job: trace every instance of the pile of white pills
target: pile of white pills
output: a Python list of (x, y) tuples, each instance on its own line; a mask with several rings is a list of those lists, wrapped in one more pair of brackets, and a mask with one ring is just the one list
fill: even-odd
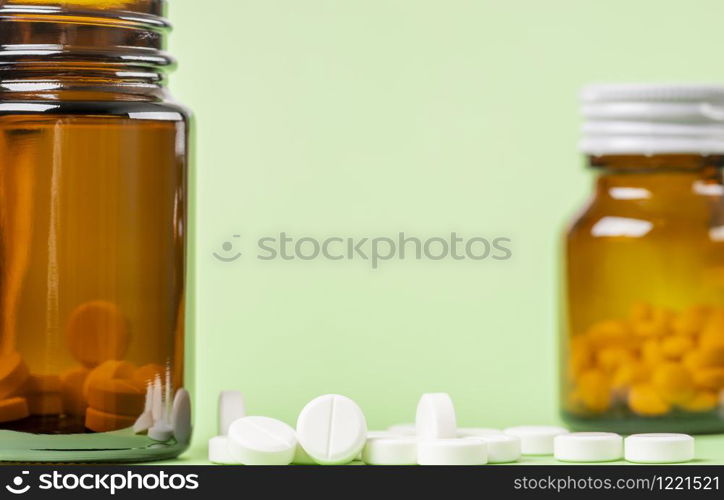
[(219, 435), (209, 440), (209, 461), (219, 464), (269, 465), (341, 465), (360, 460), (368, 465), (474, 465), (511, 463), (520, 460), (522, 455), (552, 455), (561, 462), (595, 463), (622, 460), (637, 463), (678, 463), (694, 460), (694, 438), (684, 434), (640, 434), (628, 436), (625, 440), (619, 434), (603, 432), (569, 432), (564, 428), (552, 426), (518, 426), (501, 430), (489, 428), (458, 428), (455, 408), (449, 395), (444, 393), (423, 394), (418, 403), (415, 423), (391, 426), (385, 431), (368, 431), (364, 413), (354, 401), (342, 395), (324, 395), (310, 401), (299, 414), (295, 428), (273, 418), (247, 415), (243, 395), (236, 391), (223, 391), (219, 398)]

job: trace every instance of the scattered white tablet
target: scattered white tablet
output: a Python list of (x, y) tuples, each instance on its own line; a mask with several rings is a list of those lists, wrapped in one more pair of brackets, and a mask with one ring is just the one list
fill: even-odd
[(451, 399), (449, 395), (445, 393), (428, 393), (422, 395), (418, 403), (416, 415), (416, 434), (418, 438), (426, 440), (439, 439), (449, 439), (457, 437), (456, 418), (455, 410)]
[(294, 429), (285, 423), (275, 419), (259, 416), (248, 416), (235, 420), (230, 426), (228, 432), (228, 446), (231, 456), (240, 463), (246, 465), (287, 465), (291, 463), (294, 457), (297, 445)]
[(695, 441), (693, 437), (687, 434), (667, 433), (650, 433), (648, 434), (636, 434), (628, 436), (624, 442), (624, 450), (625, 460), (630, 462), (650, 464), (679, 463), (691, 461), (695, 458)]
[(557, 460), (569, 462), (603, 462), (619, 460), (623, 458), (623, 438), (619, 434), (604, 432), (575, 432), (573, 433), (563, 434), (559, 435), (554, 438), (554, 456)]
[(297, 436), (306, 453), (319, 464), (325, 465), (344, 464), (352, 461), (359, 455), (366, 442), (367, 429), (365, 417), (358, 405), (350, 399), (344, 396), (331, 394), (318, 397), (307, 404), (300, 413), (297, 422)]
[(487, 463), (487, 445), (482, 439), (454, 438), (450, 439), (420, 440), (417, 444), (417, 463), (420, 465), (463, 465), (469, 466), (474, 465), (483, 465)]
[(504, 429), (504, 433), (510, 435), (520, 438), (521, 442), (521, 451), (523, 455), (552, 455), (554, 451), (554, 438), (559, 435), (568, 433), (568, 429), (554, 426), (517, 426)]

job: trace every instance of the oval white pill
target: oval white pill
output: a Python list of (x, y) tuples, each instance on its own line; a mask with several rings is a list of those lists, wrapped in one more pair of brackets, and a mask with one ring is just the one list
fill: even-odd
[(493, 464), (517, 462), (521, 456), (521, 441), (519, 437), (503, 434), (502, 432), (498, 434), (491, 433), (491, 434), (476, 436), (468, 436), (463, 439), (476, 439), (481, 440), (486, 443), (487, 449), (487, 462)]
[(220, 391), (218, 402), (218, 431), (219, 435), (227, 435), (230, 424), (238, 419), (246, 416), (245, 401), (243, 395), (240, 391), (230, 390)]
[(228, 440), (227, 436), (217, 436), (209, 439), (208, 450), (208, 457), (210, 462), (217, 464), (229, 465), (240, 463), (232, 457), (228, 447)]
[(562, 434), (554, 437), (554, 456), (557, 460), (571, 462), (602, 462), (620, 460), (623, 456), (623, 437), (615, 433), (599, 432), (576, 432), (574, 433)]
[(458, 428), (457, 431), (457, 436), (460, 437), (485, 436), (490, 435), (503, 434), (503, 431), (499, 429), (489, 428)]
[(456, 437), (456, 416), (454, 406), (449, 395), (445, 393), (428, 393), (422, 395), (418, 403), (416, 415), (416, 435), (421, 439), (429, 440), (434, 439), (447, 439)]
[(415, 465), (417, 462), (417, 439), (413, 437), (398, 437), (383, 437), (369, 438), (362, 452), (362, 461), (370, 465)]
[(485, 441), (478, 439), (442, 439), (418, 441), (417, 446), (417, 463), (420, 465), (483, 465), (487, 463), (487, 447)]
[(397, 435), (406, 436), (416, 436), (416, 424), (399, 424), (388, 427), (387, 431)]
[(625, 460), (636, 463), (677, 463), (690, 461), (695, 458), (695, 441), (693, 437), (685, 434), (669, 433), (651, 433), (647, 434), (636, 434), (628, 436), (624, 442), (624, 450)]
[(523, 455), (551, 455), (554, 451), (554, 438), (559, 435), (568, 433), (568, 429), (554, 426), (517, 426), (504, 429), (503, 433), (521, 438), (521, 451)]
[(294, 430), (287, 424), (278, 420), (266, 417), (256, 416), (247, 416), (236, 420), (230, 425), (228, 435), (228, 445), (231, 456), (240, 463), (247, 465), (287, 465), (291, 463), (296, 451), (297, 441)]
[(297, 436), (304, 449), (317, 463), (325, 465), (344, 464), (353, 461), (361, 451), (366, 441), (367, 426), (363, 412), (355, 402), (345, 396), (337, 395), (325, 395), (314, 399), (305, 406), (298, 417), (297, 426)]
[(191, 414), (191, 402), (189, 392), (182, 388), (177, 391), (173, 402), (171, 414), (171, 425), (173, 429), (173, 434), (178, 443), (189, 443), (192, 431)]

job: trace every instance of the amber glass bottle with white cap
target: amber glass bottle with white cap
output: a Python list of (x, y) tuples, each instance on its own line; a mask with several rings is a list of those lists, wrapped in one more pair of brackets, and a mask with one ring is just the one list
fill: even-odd
[(187, 201), (188, 112), (171, 100), (165, 88), (166, 74), (174, 62), (164, 49), (168, 23), (164, 20), (165, 0), (1, 0), (0, 15), (0, 461), (140, 461), (177, 456), (190, 444), (190, 401), (184, 386), (184, 310)]
[(561, 405), (564, 418), (573, 428), (635, 432), (655, 431), (724, 432), (724, 188), (721, 171), (724, 164), (724, 85), (598, 85), (585, 88), (582, 94), (584, 126), (581, 148), (596, 176), (593, 194), (570, 226), (565, 237), (565, 308), (561, 349)]

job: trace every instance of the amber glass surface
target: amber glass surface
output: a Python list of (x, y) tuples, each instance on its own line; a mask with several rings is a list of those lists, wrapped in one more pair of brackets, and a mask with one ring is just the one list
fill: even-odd
[(724, 430), (724, 417), (720, 395), (724, 386), (724, 190), (721, 172), (722, 158), (691, 155), (663, 155), (659, 156), (615, 156), (590, 159), (597, 176), (594, 195), (567, 232), (565, 244), (565, 312), (561, 349), (561, 404), (564, 417), (574, 428), (635, 432), (658, 431), (712, 432)]
[[(32, 374), (60, 374), (82, 363), (73, 354), (68, 333), (70, 315), (86, 304), (101, 301), (115, 305), (127, 324), (128, 338), (118, 357), (140, 366), (151, 363), (173, 370), (176, 388), (182, 385), (183, 360), (179, 356), (183, 339), (182, 306), (184, 271), (185, 169), (176, 151), (179, 124), (171, 122), (136, 121), (120, 118), (27, 115), (0, 117), (0, 225), (2, 265), (0, 280), (0, 344), (3, 352), (19, 352)], [(14, 428), (50, 432), (82, 432), (85, 428), (82, 413), (64, 419), (52, 414), (4, 424)]]
[(184, 385), (184, 311), (187, 208), (188, 112), (172, 101), (165, 88), (166, 74), (174, 62), (163, 49), (168, 25), (162, 16), (166, 6), (163, 0), (0, 0), (0, 437), (6, 445), (0, 450), (0, 460), (144, 460), (178, 455), (188, 444), (188, 433), (174, 421), (173, 398)]

